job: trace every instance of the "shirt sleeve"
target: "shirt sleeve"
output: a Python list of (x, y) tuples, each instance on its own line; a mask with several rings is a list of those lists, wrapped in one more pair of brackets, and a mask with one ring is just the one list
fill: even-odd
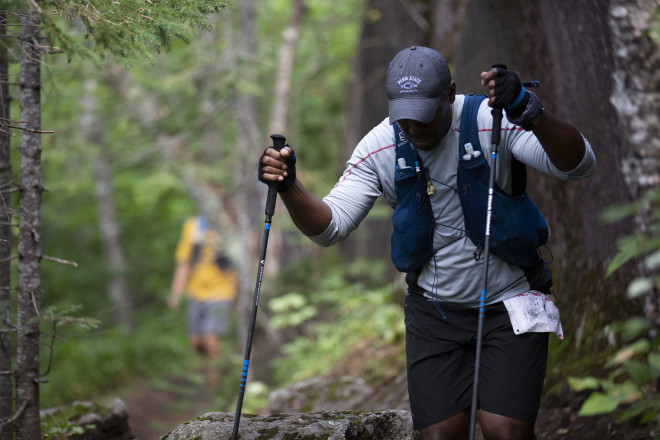
[(582, 160), (578, 166), (571, 170), (567, 171), (559, 170), (552, 162), (543, 148), (541, 144), (531, 131), (527, 132), (515, 126), (509, 132), (513, 141), (510, 146), (511, 153), (515, 158), (528, 165), (540, 171), (562, 180), (576, 180), (589, 177), (595, 172), (596, 164), (595, 156), (590, 144), (583, 135), (585, 147), (585, 153)]
[(190, 260), (192, 252), (192, 237), (193, 231), (195, 224), (195, 218), (190, 218), (186, 220), (183, 226), (181, 236), (178, 242), (175, 253), (175, 259), (177, 263), (182, 263), (187, 262)]
[[(559, 170), (551, 161), (538, 139), (531, 131), (526, 131), (508, 121), (505, 114), (503, 114), (500, 151), (503, 159), (508, 159), (512, 156), (529, 166), (561, 180), (576, 180), (589, 177), (596, 171), (596, 160), (594, 152), (590, 144), (584, 136), (585, 154), (580, 164), (572, 170), (566, 171)], [(487, 133), (487, 145), (490, 146), (492, 129), (488, 124), (493, 124), (490, 115), (490, 110), (485, 100), (479, 111), (479, 126), (484, 128), (481, 133)], [(482, 139), (482, 149), (484, 144)]]
[[(375, 202), (382, 194), (382, 188), (380, 163), (383, 156), (389, 156), (394, 150), (393, 130), (386, 119), (362, 139), (356, 148), (348, 162), (345, 171), (335, 186), (323, 200), (328, 204), (332, 211), (332, 220), (325, 232), (309, 239), (322, 246), (330, 246), (348, 237), (352, 231), (356, 229), (371, 210)], [(389, 160), (392, 168), (395, 160), (392, 156)]]

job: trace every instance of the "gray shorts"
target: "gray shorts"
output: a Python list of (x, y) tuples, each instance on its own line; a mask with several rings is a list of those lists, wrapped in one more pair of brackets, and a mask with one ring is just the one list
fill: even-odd
[(232, 306), (232, 301), (230, 300), (207, 302), (202, 302), (193, 300), (189, 300), (188, 305), (188, 335), (197, 335), (214, 334), (223, 337), (227, 330), (230, 311)]

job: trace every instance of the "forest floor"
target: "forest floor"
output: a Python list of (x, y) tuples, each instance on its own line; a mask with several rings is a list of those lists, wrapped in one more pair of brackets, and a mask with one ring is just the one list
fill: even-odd
[(196, 381), (180, 378), (176, 378), (169, 384), (154, 381), (150, 379), (145, 379), (134, 385), (124, 395), (120, 396), (126, 405), (129, 413), (129, 421), (133, 432), (137, 440), (158, 440), (178, 426), (207, 412), (216, 411), (213, 407), (213, 398), (204, 385)]
[[(120, 396), (127, 405), (134, 434), (138, 440), (158, 440), (179, 425), (210, 411), (234, 412), (231, 408), (213, 408), (219, 404), (214, 401), (203, 381), (178, 378), (168, 383), (145, 380), (133, 387), (127, 394)], [(578, 417), (577, 412), (586, 396), (568, 391), (561, 398), (551, 399), (546, 398), (539, 414), (536, 426), (536, 435), (538, 440), (637, 440), (654, 438), (650, 426), (642, 426), (635, 422), (615, 423), (612, 415), (585, 417)], [(227, 406), (227, 402), (219, 405)]]

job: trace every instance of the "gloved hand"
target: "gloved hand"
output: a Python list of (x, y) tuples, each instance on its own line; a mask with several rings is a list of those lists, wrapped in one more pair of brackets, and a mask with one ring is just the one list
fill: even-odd
[(514, 117), (519, 116), (525, 108), (529, 100), (529, 96), (524, 89), (517, 73), (505, 69), (501, 67), (496, 67), (497, 74), (494, 80), (494, 98), (493, 107), (506, 109), (507, 117), (511, 115)]
[(260, 158), (258, 165), (258, 180), (270, 186), (275, 187), (278, 193), (287, 191), (294, 183), (296, 179), (296, 155), (292, 148), (288, 144), (284, 146), (291, 149), (291, 155), (283, 159), (283, 161), (286, 165), (286, 172), (287, 174), (282, 181), (276, 181), (266, 180), (263, 175), (264, 174), (263, 167), (263, 160), (266, 155), (266, 151), (271, 147), (266, 148)]
[(524, 88), (517, 73), (505, 69), (501, 67), (496, 67), (497, 73), (494, 79), (493, 96), (494, 96), (493, 107), (503, 108), (509, 121), (527, 130), (533, 129), (538, 123), (543, 112), (543, 107), (537, 96)]

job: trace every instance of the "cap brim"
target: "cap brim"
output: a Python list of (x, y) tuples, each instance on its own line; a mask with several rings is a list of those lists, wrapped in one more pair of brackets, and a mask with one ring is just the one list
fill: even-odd
[(433, 98), (401, 98), (389, 100), (389, 120), (390, 124), (402, 119), (406, 119), (418, 121), (427, 124), (431, 122), (434, 118), (440, 105), (441, 97), (435, 97)]

